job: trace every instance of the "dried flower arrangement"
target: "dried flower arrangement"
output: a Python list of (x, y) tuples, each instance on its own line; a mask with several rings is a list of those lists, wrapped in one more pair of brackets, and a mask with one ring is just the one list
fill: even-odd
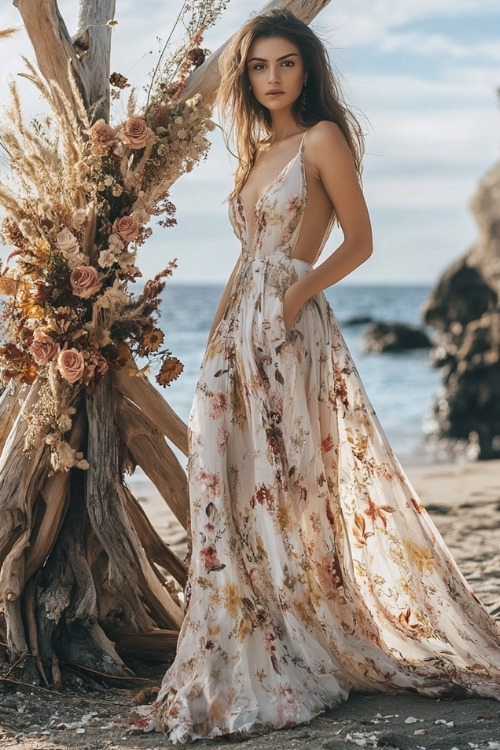
[[(201, 48), (202, 34), (224, 9), (225, 2), (183, 4), (182, 14), (190, 13), (187, 42), (168, 57), (162, 68), (157, 64), (148, 93), (148, 101), (141, 116), (134, 115), (135, 97), (130, 97), (128, 118), (116, 127), (101, 119), (91, 124), (83, 105), (75, 113), (56, 82), (46, 83), (27, 60), (28, 77), (48, 104), (52, 115), (43, 122), (24, 123), (17, 87), (10, 83), (12, 104), (1, 140), (12, 171), (10, 184), (0, 185), (0, 204), (5, 210), (0, 236), (4, 244), (14, 247), (0, 273), (0, 293), (5, 297), (1, 319), (3, 334), (0, 349), (0, 371), (3, 382), (18, 381), (29, 385), (39, 381), (40, 397), (27, 416), (29, 426), (25, 440), (28, 447), (41, 438), (51, 446), (53, 470), (87, 466), (81, 455), (71, 450), (63, 437), (71, 428), (74, 405), (80, 392), (91, 390), (110, 368), (126, 367), (132, 354), (160, 362), (156, 380), (163, 387), (179, 376), (183, 365), (163, 346), (164, 334), (158, 326), (160, 295), (176, 264), (174, 260), (137, 294), (131, 293), (127, 285), (141, 276), (136, 264), (138, 247), (153, 233), (148, 224), (152, 216), (161, 217), (159, 225), (173, 225), (175, 208), (168, 198), (168, 189), (174, 181), (206, 155), (209, 145), (205, 134), (211, 129), (210, 110), (198, 96), (181, 103), (180, 98), (187, 75), (204, 60), (206, 51)], [(111, 83), (118, 91), (128, 86), (125, 77), (113, 72)]]

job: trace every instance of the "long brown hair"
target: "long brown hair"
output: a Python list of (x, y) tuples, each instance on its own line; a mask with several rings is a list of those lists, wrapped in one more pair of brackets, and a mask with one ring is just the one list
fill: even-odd
[(220, 63), (221, 81), (217, 98), (221, 113), (230, 122), (229, 135), (235, 146), (238, 163), (235, 175), (235, 185), (232, 195), (240, 191), (254, 163), (261, 142), (272, 135), (272, 123), (269, 111), (257, 101), (250, 89), (247, 60), (250, 47), (257, 38), (282, 37), (295, 44), (302, 56), (307, 79), (306, 100), (301, 97), (294, 103), (292, 111), (298, 125), (305, 130), (323, 120), (335, 122), (341, 130), (350, 148), (358, 174), (361, 174), (361, 163), (364, 147), (363, 133), (360, 124), (344, 102), (340, 87), (332, 71), (327, 52), (322, 42), (308, 26), (287, 10), (272, 10), (250, 19), (236, 35), (222, 56)]

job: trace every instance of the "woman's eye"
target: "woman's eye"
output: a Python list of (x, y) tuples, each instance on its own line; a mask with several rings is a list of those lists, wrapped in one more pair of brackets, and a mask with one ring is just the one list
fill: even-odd
[(289, 60), (282, 62), (282, 65), (288, 67), (292, 67), (294, 64), (294, 62), (290, 60)]

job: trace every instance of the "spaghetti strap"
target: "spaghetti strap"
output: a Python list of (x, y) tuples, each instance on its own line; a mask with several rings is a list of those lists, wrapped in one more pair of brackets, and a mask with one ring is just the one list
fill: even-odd
[(308, 135), (309, 130), (305, 130), (301, 139), (299, 150), (299, 154), (302, 155), (306, 137), (307, 133)]

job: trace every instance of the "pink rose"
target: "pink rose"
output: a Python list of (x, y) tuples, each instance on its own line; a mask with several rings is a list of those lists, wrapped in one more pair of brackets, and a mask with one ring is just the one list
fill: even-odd
[(34, 339), (32, 344), (30, 345), (29, 350), (36, 364), (43, 366), (48, 364), (48, 362), (54, 360), (58, 356), (60, 349), (59, 344), (49, 335), (37, 328), (34, 333)]
[(149, 128), (143, 118), (139, 117), (132, 117), (123, 124), (118, 132), (118, 135), (122, 141), (124, 143), (132, 149), (139, 149), (145, 147), (150, 140), (155, 138), (153, 131)]
[(82, 378), (84, 372), (85, 362), (83, 354), (74, 348), (72, 348), (61, 351), (58, 357), (57, 362), (60, 374), (68, 383), (74, 383)]
[(98, 119), (91, 127), (89, 132), (91, 143), (102, 146), (110, 149), (118, 143), (116, 129), (107, 124), (103, 119)]
[(80, 265), (73, 269), (70, 278), (73, 294), (82, 298), (87, 299), (99, 290), (102, 286), (102, 282), (99, 280), (97, 272), (95, 268), (91, 266), (84, 266)]
[(119, 235), (123, 241), (127, 243), (135, 239), (139, 233), (139, 224), (130, 216), (123, 216), (115, 220), (112, 227), (113, 231)]

